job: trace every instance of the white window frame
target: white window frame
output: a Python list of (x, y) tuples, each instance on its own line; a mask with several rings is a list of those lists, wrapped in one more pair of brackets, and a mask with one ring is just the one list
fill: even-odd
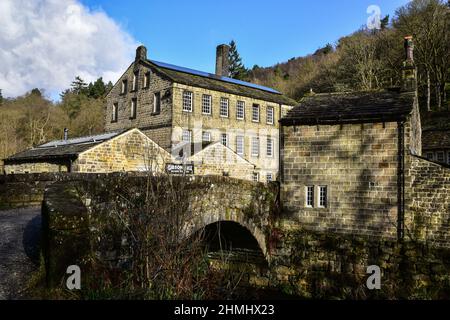
[(272, 182), (273, 180), (273, 173), (269, 173), (271, 172), (267, 173), (266, 174), (266, 182)]
[(203, 94), (202, 97), (202, 114), (209, 115), (213, 114), (212, 113), (212, 97), (211, 95)]
[(118, 120), (118, 108), (119, 110), (118, 106), (119, 106), (118, 102), (114, 103), (113, 102), (112, 111), (112, 115), (111, 122), (117, 122)]
[(252, 177), (252, 181), (255, 182), (259, 182), (259, 173), (257, 172), (253, 172)]
[[(426, 154), (426, 158), (431, 161), (435, 160), (434, 159), (434, 153), (432, 152), (427, 152)], [(432, 155), (431, 156), (431, 157), (428, 156)]]
[(251, 142), (251, 153), (252, 157), (259, 157), (260, 153), (260, 141), (259, 137), (252, 137)]
[[(274, 123), (274, 108), (273, 106), (269, 106), (267, 107), (266, 116), (267, 124), (269, 124), (273, 125)], [(270, 118), (269, 115), (269, 114), (271, 114)], [(270, 111), (272, 112), (269, 112)]]
[[(260, 105), (257, 104), (253, 104), (252, 107), (252, 122), (260, 123)], [(254, 116), (257, 115), (256, 117)], [(256, 110), (256, 114), (255, 112)]]
[(202, 134), (202, 142), (211, 142), (211, 132), (207, 131), (203, 131)]
[(318, 186), (318, 207), (321, 208), (326, 208), (328, 204), (328, 186), (320, 185), (322, 186)]
[[(153, 106), (153, 112), (154, 114), (159, 113), (160, 113), (161, 109), (161, 94), (160, 92), (156, 92), (154, 93)], [(159, 96), (159, 110), (157, 110), (157, 96)]]
[[(187, 129), (183, 129), (182, 134), (182, 140), (183, 142), (187, 142), (191, 143), (192, 141), (192, 130)], [(185, 139), (187, 138), (188, 140)]]
[[(220, 100), (220, 112), (219, 110), (220, 117), (224, 118), (228, 118), (229, 116), (229, 99), (227, 98), (221, 97)], [(225, 112), (222, 111), (225, 111), (226, 109), (226, 114), (225, 116)]]
[(272, 158), (274, 157), (274, 139), (271, 138), (273, 137), (268, 136), (267, 139), (266, 152), (266, 156)]
[[(445, 152), (443, 151), (438, 151), (436, 154), (436, 161), (441, 163), (445, 163)], [(442, 156), (442, 160), (440, 160), (440, 155)]]
[(314, 194), (315, 192), (313, 184), (308, 186), (305, 186), (305, 207), (310, 208), (314, 208)]
[(193, 92), (191, 91), (184, 90), (183, 93), (182, 100), (183, 108), (183, 112), (193, 112)]
[(245, 101), (237, 101), (236, 106), (236, 119), (239, 120), (245, 120)]
[(137, 117), (137, 100), (138, 99), (135, 98), (131, 99), (130, 114), (130, 119), (136, 119)]
[(221, 136), (221, 141), (222, 145), (226, 146), (227, 147), (228, 147), (229, 139), (228, 134), (226, 133), (222, 133)]
[(241, 156), (243, 156), (245, 152), (245, 137), (241, 135), (237, 135), (236, 138), (236, 153)]

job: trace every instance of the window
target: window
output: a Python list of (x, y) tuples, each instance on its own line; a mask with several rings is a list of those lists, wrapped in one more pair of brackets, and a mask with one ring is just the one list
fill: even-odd
[(121, 86), (121, 94), (126, 94), (127, 90), (127, 80), (123, 80)]
[(202, 98), (202, 113), (204, 114), (211, 115), (212, 97), (209, 95), (203, 95)]
[(183, 94), (183, 111), (188, 112), (192, 112), (193, 108), (193, 93), (189, 91), (184, 91)]
[(192, 131), (190, 130), (183, 130), (182, 135), (182, 141), (187, 142), (191, 142), (192, 138)]
[(224, 132), (221, 136), (221, 141), (224, 146), (228, 146), (228, 135), (225, 133)]
[(205, 142), (211, 142), (211, 133), (206, 131), (203, 131), (202, 136), (202, 141)]
[(114, 103), (112, 109), (112, 115), (111, 122), (117, 122), (118, 118), (118, 103)]
[(251, 147), (252, 152), (252, 156), (254, 157), (258, 157), (259, 155), (259, 137), (253, 137), (252, 140), (252, 149)]
[(319, 207), (324, 208), (327, 206), (327, 186), (319, 186)]
[(161, 96), (160, 92), (158, 92), (154, 94), (153, 109), (153, 113), (155, 114), (159, 114), (161, 109)]
[(133, 75), (132, 87), (132, 91), (136, 91), (138, 86), (138, 72), (135, 72)]
[(273, 180), (273, 174), (271, 173), (267, 173), (266, 176), (266, 181), (268, 182), (272, 182)]
[(273, 157), (273, 139), (271, 137), (267, 137), (267, 156), (269, 157)]
[(252, 179), (254, 182), (258, 182), (259, 180), (259, 173), (255, 172), (253, 172)]
[(236, 139), (236, 153), (241, 156), (244, 155), (244, 136), (237, 136)]
[(131, 108), (130, 119), (135, 119), (137, 114), (137, 99), (135, 98), (131, 100)]
[(445, 156), (444, 152), (437, 152), (437, 162), (444, 163), (445, 161)]
[(274, 108), (272, 107), (267, 107), (267, 124), (274, 124)]
[(306, 189), (306, 207), (314, 207), (314, 186), (307, 186)]
[(434, 157), (433, 158), (433, 153), (432, 152), (428, 152), (426, 155), (426, 157), (427, 159), (432, 161)]
[(236, 112), (236, 118), (239, 120), (244, 120), (245, 118), (245, 102), (243, 101), (237, 101)]
[(144, 78), (144, 82), (143, 87), (145, 88), (149, 88), (150, 82), (150, 72), (146, 72), (148, 73), (145, 73)]
[(228, 117), (229, 111), (229, 100), (226, 98), (221, 98), (220, 101), (220, 116), (223, 117)]
[(260, 120), (260, 106), (256, 104), (253, 104), (252, 111), (252, 121), (255, 122), (259, 122)]

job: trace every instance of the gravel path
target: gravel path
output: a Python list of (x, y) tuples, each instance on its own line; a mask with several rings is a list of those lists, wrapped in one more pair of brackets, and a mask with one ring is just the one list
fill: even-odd
[(36, 208), (28, 208), (0, 211), (0, 300), (9, 299), (21, 299), (26, 298), (22, 293), (32, 271), (38, 270), (39, 262), (39, 245), (41, 226), (40, 206)]

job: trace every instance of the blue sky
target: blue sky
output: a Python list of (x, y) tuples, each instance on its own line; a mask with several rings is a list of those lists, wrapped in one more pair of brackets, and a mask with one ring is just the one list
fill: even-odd
[(334, 43), (340, 37), (351, 33), (367, 22), (367, 7), (374, 4), (380, 7), (382, 16), (388, 14), (392, 17), (397, 8), (407, 3), (407, 0), (270, 0), (220, 0), (216, 1), (196, 0), (187, 1), (179, 0), (138, 0), (122, 1), (100, 0), (82, 0), (81, 2), (93, 10), (103, 10), (139, 42), (147, 46), (150, 58), (206, 71), (214, 71), (214, 62), (215, 46), (220, 43), (227, 43), (234, 38), (246, 66), (251, 67), (256, 64), (266, 66), (311, 53), (327, 43)]

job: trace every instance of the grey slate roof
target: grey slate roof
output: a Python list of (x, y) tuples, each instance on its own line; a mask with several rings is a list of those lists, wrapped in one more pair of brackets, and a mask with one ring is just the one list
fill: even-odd
[(423, 150), (431, 150), (446, 149), (450, 149), (450, 129), (444, 130), (446, 129), (431, 129), (429, 130), (424, 130), (422, 133), (422, 146)]
[(5, 160), (6, 162), (13, 161), (38, 160), (51, 159), (69, 159), (76, 158), (81, 153), (95, 146), (113, 138), (128, 130), (119, 131), (97, 135), (74, 138), (66, 140), (57, 140), (46, 143), (33, 148), (28, 149), (11, 156)]
[(283, 95), (274, 89), (254, 84), (225, 77), (220, 77), (216, 75), (164, 63), (155, 61), (147, 60), (146, 62), (161, 73), (173, 81), (177, 83), (199, 87), (207, 89), (229, 93), (253, 98), (280, 104), (283, 104), (293, 106), (298, 102)]
[(295, 107), (283, 118), (279, 121), (283, 125), (295, 125), (306, 124), (304, 125), (343, 123), (357, 123), (383, 121), (393, 121), (402, 119), (412, 112), (414, 104), (414, 93), (401, 93), (397, 91), (383, 91), (381, 92), (358, 92), (350, 93), (318, 94), (304, 98), (299, 105)]

